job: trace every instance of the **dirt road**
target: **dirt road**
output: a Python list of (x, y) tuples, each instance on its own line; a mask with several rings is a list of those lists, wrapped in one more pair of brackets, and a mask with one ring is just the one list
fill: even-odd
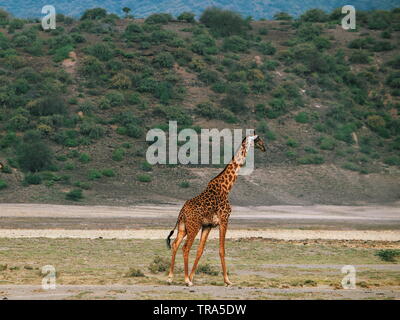
[[(153, 205), (124, 207), (32, 204), (0, 204), (0, 229), (63, 229), (72, 230), (79, 229), (108, 230), (169, 229), (174, 226), (182, 204), (157, 206)], [(357, 231), (366, 230), (400, 230), (400, 204), (389, 206), (331, 206), (325, 205), (303, 206), (234, 207), (230, 219), (230, 230), (291, 229)]]

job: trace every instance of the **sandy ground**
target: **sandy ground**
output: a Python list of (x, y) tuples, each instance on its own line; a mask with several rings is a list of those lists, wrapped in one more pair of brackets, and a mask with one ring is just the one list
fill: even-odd
[(168, 286), (151, 285), (68, 285), (56, 286), (56, 289), (44, 290), (38, 285), (0, 285), (0, 299), (21, 300), (48, 300), (73, 299), (160, 299), (160, 295), (164, 295), (168, 296), (171, 292), (176, 292), (182, 294), (182, 299), (191, 299), (206, 298), (212, 291), (213, 299), (243, 299), (243, 296), (250, 297), (253, 299), (284, 299), (289, 297), (306, 299), (317, 294), (319, 298), (332, 299), (379, 299), (383, 296), (395, 299), (400, 299), (400, 291), (391, 289), (351, 289), (313, 288), (291, 288), (288, 296), (288, 289), (272, 288), (253, 288), (210, 286), (185, 287), (172, 285)]
[[(287, 230), (278, 229), (274, 230), (229, 230), (227, 233), (227, 238), (235, 239), (242, 238), (260, 238), (286, 240), (303, 240), (312, 239), (335, 240), (354, 240), (377, 241), (400, 241), (400, 231), (343, 231), (321, 230)], [(0, 238), (80, 238), (93, 239), (97, 238), (110, 239), (164, 239), (169, 234), (169, 230), (150, 229), (134, 230), (73, 230), (51, 229), (41, 229), (37, 230), (29, 229), (0, 229)], [(219, 232), (211, 232), (209, 238), (212, 239), (218, 238)], [(200, 232), (197, 237), (200, 238)]]

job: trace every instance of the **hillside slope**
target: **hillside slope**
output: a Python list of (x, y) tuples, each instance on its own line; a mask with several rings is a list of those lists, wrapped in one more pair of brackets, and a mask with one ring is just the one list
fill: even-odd
[[(327, 11), (333, 11), (331, 10), (350, 4), (345, 0), (304, 0), (300, 2), (297, 0), (276, 0), (272, 1), (258, 0), (159, 0), (121, 0), (117, 1), (109, 0), (88, 0), (84, 1), (72, 0), (58, 0), (54, 5), (58, 13), (76, 17), (81, 16), (84, 11), (91, 8), (100, 7), (104, 8), (111, 13), (122, 15), (122, 7), (130, 7), (131, 13), (137, 18), (144, 18), (154, 13), (169, 13), (177, 15), (184, 11), (194, 12), (196, 15), (200, 15), (204, 9), (210, 6), (221, 7), (238, 12), (244, 16), (251, 16), (255, 19), (265, 18), (270, 19), (278, 12), (286, 12), (292, 15), (297, 16), (310, 9), (317, 8)], [(47, 0), (14, 0), (1, 3), (0, 7), (10, 12), (16, 16), (23, 18), (42, 17), (41, 10), (42, 7), (49, 4)], [(357, 10), (373, 10), (378, 9), (389, 10), (398, 6), (399, 4), (397, 0), (352, 0), (351, 3)]]
[(145, 137), (147, 130), (157, 127), (166, 131), (168, 120), (177, 120), (180, 128), (254, 128), (267, 141), (267, 153), (256, 153), (256, 170), (252, 175), (240, 178), (232, 193), (232, 203), (244, 205), (340, 203), (347, 204), (397, 201), (400, 197), (400, 50), (400, 11), (394, 10), (390, 12), (374, 12), (358, 17), (358, 30), (346, 31), (339, 26), (337, 13), (316, 15), (312, 12), (295, 21), (241, 21), (242, 29), (230, 28), (227, 35), (216, 25), (174, 20), (169, 15), (153, 15), (146, 19), (122, 19), (101, 11), (91, 11), (80, 21), (59, 15), (57, 29), (49, 32), (41, 30), (40, 24), (0, 15), (0, 162), (4, 165), (0, 173), (0, 202), (29, 202), (70, 203), (74, 200), (92, 204), (118, 204), (182, 201), (198, 193), (223, 166), (166, 165), (150, 166), (145, 159), (147, 145)]

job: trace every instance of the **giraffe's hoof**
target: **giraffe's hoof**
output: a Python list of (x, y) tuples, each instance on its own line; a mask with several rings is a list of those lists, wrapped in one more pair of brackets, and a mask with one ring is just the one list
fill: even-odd
[(168, 285), (169, 284), (172, 284), (173, 280), (172, 276), (171, 278), (170, 276), (167, 280)]
[(191, 281), (187, 281), (186, 284), (189, 288), (190, 287), (194, 285), (193, 284)]
[(229, 281), (225, 281), (225, 285), (226, 287), (230, 287), (233, 286), (233, 283), (228, 280)]

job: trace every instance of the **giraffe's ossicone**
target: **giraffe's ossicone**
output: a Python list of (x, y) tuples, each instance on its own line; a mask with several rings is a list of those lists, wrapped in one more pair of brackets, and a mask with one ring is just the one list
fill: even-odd
[[(225, 261), (225, 239), (231, 208), (228, 197), (230, 191), (237, 178), (240, 168), (243, 166), (250, 147), (255, 147), (264, 152), (266, 151), (264, 143), (260, 137), (256, 135), (250, 135), (243, 140), (239, 149), (221, 173), (209, 182), (206, 189), (199, 195), (185, 202), (179, 214), (176, 225), (169, 235), (166, 241), (169, 248), (171, 248), (170, 239), (173, 234), (175, 229), (178, 228), (178, 234), (172, 245), (172, 256), (168, 281), (172, 283), (176, 253), (183, 239), (186, 235), (186, 240), (183, 248), (185, 283), (190, 286), (193, 285), (192, 281), (200, 258), (203, 252), (206, 241), (211, 228), (219, 226), (219, 250), (224, 280), (227, 285), (231, 284), (228, 277)], [(200, 229), (202, 230), (200, 242), (195, 260), (189, 276), (188, 261), (190, 249)]]

